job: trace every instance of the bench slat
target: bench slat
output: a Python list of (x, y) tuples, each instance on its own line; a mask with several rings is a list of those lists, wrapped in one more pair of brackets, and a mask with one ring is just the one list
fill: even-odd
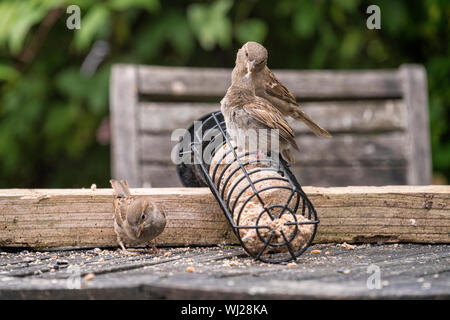
[[(310, 135), (297, 135), (296, 141), (301, 151), (292, 150), (297, 164), (315, 164), (313, 163), (325, 164), (357, 165), (363, 162), (367, 164), (373, 163), (377, 163), (385, 161), (406, 162), (405, 135), (400, 133), (382, 133), (384, 134), (366, 135), (353, 135), (349, 134), (337, 135), (330, 139), (320, 138)], [(170, 155), (178, 140), (172, 141), (170, 135), (154, 135), (146, 134), (141, 136), (141, 160), (165, 163), (172, 163)]]
[[(325, 187), (328, 186), (340, 186), (353, 185), (357, 186), (366, 185), (380, 186), (385, 185), (406, 184), (407, 178), (407, 169), (406, 165), (381, 165), (377, 166), (357, 165), (352, 166), (306, 165), (295, 164), (291, 168), (292, 173), (296, 176), (301, 185), (309, 185), (312, 183), (317, 186)], [(177, 187), (182, 186), (175, 169), (175, 165), (171, 165), (158, 163), (144, 163), (142, 166), (142, 177), (143, 181), (151, 181), (153, 187)]]
[[(273, 70), (280, 81), (284, 83), (295, 96), (300, 99), (341, 99), (350, 98), (354, 99), (361, 98), (402, 98), (402, 89), (397, 70), (368, 70), (334, 71), (327, 70), (311, 71)], [(138, 65), (138, 93), (154, 96), (162, 96), (171, 99), (178, 97), (202, 98), (217, 97), (223, 97), (231, 81), (231, 69), (175, 67), (148, 66)]]
[[(358, 133), (365, 132), (406, 130), (406, 109), (404, 103), (400, 100), (360, 100), (358, 101), (308, 102), (302, 103), (302, 109), (322, 126), (332, 133), (347, 132), (353, 132)], [(156, 133), (161, 132), (171, 132), (176, 129), (181, 128), (188, 128), (194, 121), (211, 112), (220, 110), (220, 103), (188, 103), (166, 102), (141, 102), (138, 106), (138, 126), (141, 131), (152, 132)], [(308, 127), (301, 122), (289, 118), (288, 121), (295, 132), (304, 132), (311, 133)]]

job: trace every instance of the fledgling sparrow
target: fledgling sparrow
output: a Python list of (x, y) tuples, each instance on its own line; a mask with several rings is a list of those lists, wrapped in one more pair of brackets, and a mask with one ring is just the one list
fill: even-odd
[(248, 71), (251, 72), (251, 76), (254, 83), (256, 95), (267, 100), (285, 116), (290, 116), (295, 119), (304, 122), (317, 136), (326, 137), (331, 137), (330, 133), (315, 122), (303, 111), (297, 103), (295, 98), (292, 94), (277, 78), (267, 66), (268, 51), (263, 46), (256, 42), (251, 41), (246, 43), (238, 50), (235, 67), (232, 73), (232, 83), (243, 77)]
[(117, 180), (111, 179), (110, 182), (114, 191), (114, 199), (113, 203), (114, 211), (114, 229), (117, 236), (117, 240), (123, 251), (127, 251), (123, 243), (122, 239), (128, 239), (135, 243), (144, 244), (150, 244), (155, 254), (159, 251), (149, 242), (163, 232), (166, 224), (166, 216), (164, 210), (149, 199), (143, 198), (138, 198), (130, 194), (128, 183), (124, 180)]
[[(267, 151), (277, 151), (271, 141), (278, 143), (279, 151), (285, 160), (292, 164), (293, 158), (289, 147), (291, 146), (298, 150), (293, 131), (280, 112), (266, 100), (255, 95), (255, 89), (249, 73), (235, 80), (229, 88), (225, 96), (221, 101), (221, 111), (224, 117), (228, 134), (236, 143), (238, 150), (257, 151), (259, 157), (263, 148)], [(256, 150), (248, 149), (256, 145)], [(264, 128), (267, 131), (259, 131)]]

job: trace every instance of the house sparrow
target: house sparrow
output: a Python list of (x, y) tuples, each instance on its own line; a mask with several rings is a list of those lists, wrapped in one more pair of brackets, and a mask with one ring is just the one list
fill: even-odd
[[(267, 147), (266, 151), (275, 151), (271, 141), (275, 141), (279, 143), (280, 152), (284, 159), (290, 163), (294, 161), (289, 147), (291, 146), (298, 150), (293, 131), (280, 112), (266, 100), (255, 95), (255, 88), (249, 72), (246, 75), (235, 80), (229, 88), (225, 96), (221, 102), (221, 111), (224, 117), (228, 134), (236, 143), (239, 151), (246, 149), (249, 151), (255, 151), (247, 147), (257, 146), (258, 158), (261, 154), (262, 146)], [(261, 134), (260, 129), (267, 130)], [(277, 132), (271, 129), (277, 129)]]
[(267, 61), (268, 55), (267, 51), (263, 46), (256, 42), (248, 42), (239, 49), (237, 54), (235, 67), (232, 73), (232, 83), (243, 77), (248, 71), (251, 72), (251, 76), (254, 83), (256, 95), (267, 100), (285, 116), (290, 116), (295, 119), (304, 122), (317, 136), (326, 137), (331, 137), (330, 133), (313, 121), (300, 107), (297, 103), (295, 98), (292, 94), (277, 78), (267, 66)]
[(165, 212), (159, 207), (154, 204), (150, 199), (138, 198), (130, 195), (128, 184), (125, 180), (115, 180), (113, 178), (110, 182), (114, 191), (114, 199), (113, 203), (114, 211), (114, 229), (117, 236), (117, 240), (123, 251), (127, 251), (122, 241), (124, 237), (138, 243), (147, 243), (151, 245), (154, 253), (159, 251), (149, 242), (165, 230), (166, 220)]

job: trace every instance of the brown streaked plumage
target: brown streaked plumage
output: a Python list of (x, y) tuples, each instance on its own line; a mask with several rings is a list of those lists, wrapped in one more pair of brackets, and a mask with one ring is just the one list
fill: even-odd
[(267, 51), (263, 46), (256, 42), (248, 42), (237, 52), (236, 65), (232, 73), (232, 83), (243, 76), (250, 70), (251, 75), (255, 88), (256, 95), (267, 100), (285, 116), (290, 116), (295, 119), (304, 122), (317, 136), (326, 137), (331, 137), (330, 133), (315, 122), (303, 111), (297, 103), (295, 98), (292, 94), (277, 78), (267, 66)]
[(114, 229), (116, 233), (118, 242), (122, 249), (126, 252), (122, 239), (127, 239), (134, 243), (141, 244), (150, 244), (155, 252), (157, 252), (156, 248), (149, 242), (158, 236), (164, 230), (166, 223), (166, 218), (164, 210), (149, 199), (145, 198), (137, 198), (131, 195), (129, 190), (128, 183), (124, 180), (117, 180), (111, 179), (110, 182), (114, 191), (114, 198), (113, 202), (114, 214)]
[[(293, 158), (289, 147), (291, 146), (298, 150), (293, 131), (285, 120), (280, 112), (266, 100), (255, 95), (255, 89), (249, 74), (235, 80), (228, 90), (221, 102), (221, 111), (224, 116), (228, 133), (235, 142), (240, 150), (254, 151), (258, 150), (258, 154), (266, 147), (268, 151), (275, 151), (276, 146), (272, 145), (272, 141), (279, 144), (279, 150), (284, 159), (292, 164)], [(260, 129), (264, 129), (268, 131), (261, 132)], [(256, 150), (252, 149), (252, 146), (256, 146)]]

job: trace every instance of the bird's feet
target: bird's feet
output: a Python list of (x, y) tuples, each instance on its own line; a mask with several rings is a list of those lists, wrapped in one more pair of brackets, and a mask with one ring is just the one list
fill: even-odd
[(121, 248), (120, 250), (122, 254), (127, 255), (137, 255), (137, 253), (128, 251), (124, 245), (122, 241), (118, 235), (118, 242)]
[(153, 254), (157, 254), (162, 253), (165, 251), (163, 250), (159, 250), (152, 244), (150, 244), (151, 249), (150, 247), (149, 252), (149, 253)]

